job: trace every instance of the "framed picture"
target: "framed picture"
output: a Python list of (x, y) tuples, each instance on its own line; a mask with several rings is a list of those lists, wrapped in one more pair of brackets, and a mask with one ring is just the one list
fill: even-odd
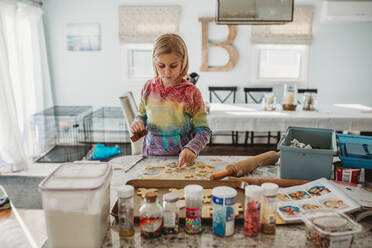
[(66, 29), (67, 47), (68, 51), (98, 51), (101, 49), (100, 32), (100, 25), (98, 24), (71, 23), (66, 25)]
[(216, 23), (219, 24), (272, 24), (289, 22), (293, 21), (294, 0), (217, 0), (217, 10)]

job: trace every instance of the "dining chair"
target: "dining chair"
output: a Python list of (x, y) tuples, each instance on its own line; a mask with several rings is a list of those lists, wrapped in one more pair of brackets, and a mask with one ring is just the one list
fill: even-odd
[[(119, 98), (121, 105), (121, 106), (126, 122), (129, 131), (131, 137), (133, 135), (130, 129), (130, 126), (134, 120), (138, 109), (132, 92), (129, 91), (122, 94)], [(131, 141), (131, 145), (132, 155), (137, 155), (142, 154), (142, 148), (143, 140), (143, 136), (141, 139), (135, 142)]]
[[(223, 86), (210, 86), (208, 87), (209, 93), (209, 99), (210, 103), (214, 102), (215, 99), (219, 101), (217, 102), (224, 103), (231, 99), (232, 103), (235, 103), (236, 99), (236, 92), (238, 87), (236, 86), (227, 87)], [(213, 137), (216, 136), (230, 136), (231, 134), (232, 140), (232, 144), (234, 145), (238, 144), (238, 132), (232, 131), (231, 132), (231, 133), (222, 132), (218, 132), (212, 133), (212, 137), (210, 139), (210, 143), (208, 144), (212, 145), (213, 143)]]
[[(236, 97), (237, 86), (229, 87), (214, 86), (210, 86), (208, 87), (209, 93), (209, 99), (212, 104), (213, 95), (215, 98), (219, 100), (220, 103), (225, 103), (231, 96), (231, 95), (233, 96), (232, 103), (235, 103)], [(221, 93), (227, 93), (227, 95), (223, 97), (222, 96), (221, 94), (218, 94), (218, 92)]]
[[(245, 103), (251, 103), (258, 104), (262, 103), (263, 98), (266, 93), (272, 93), (274, 88), (270, 87), (246, 87), (244, 88), (245, 98)], [(271, 132), (267, 132), (267, 135), (255, 135), (254, 131), (246, 131), (245, 136), (245, 145), (249, 144), (248, 143), (248, 138), (250, 133), (250, 144), (253, 145), (254, 143), (254, 139), (257, 138), (267, 138), (267, 142), (266, 144), (270, 145), (271, 139), (271, 137), (276, 137), (271, 135)], [(277, 135), (277, 142), (279, 142), (280, 138), (280, 132), (278, 132)]]

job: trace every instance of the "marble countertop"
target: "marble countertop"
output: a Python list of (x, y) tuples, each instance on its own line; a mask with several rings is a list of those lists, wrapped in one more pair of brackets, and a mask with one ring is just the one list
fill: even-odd
[[(157, 238), (150, 239), (146, 239), (141, 236), (138, 225), (136, 225), (134, 236), (126, 238), (120, 238), (117, 232), (112, 228), (108, 234), (102, 247), (104, 248), (117, 247), (174, 247), (187, 247), (191, 248), (196, 247), (212, 247), (216, 248), (221, 247), (271, 247), (294, 247), (298, 248), (305, 247), (316, 247), (313, 243), (306, 238), (305, 228), (303, 224), (298, 224), (278, 225), (276, 231), (276, 235), (271, 235), (259, 234), (259, 236), (252, 238), (245, 236), (242, 223), (235, 226), (235, 232), (232, 236), (223, 238), (217, 236), (212, 233), (211, 225), (203, 225), (203, 233), (195, 235), (186, 234), (182, 229), (178, 234), (163, 235)], [(372, 242), (371, 227), (372, 229), (372, 218), (368, 222), (362, 222), (363, 227), (363, 231), (357, 235), (352, 244), (352, 248), (361, 247), (369, 247)]]
[[(203, 233), (195, 235), (190, 235), (185, 233), (181, 224), (180, 229), (181, 231), (177, 234), (163, 235), (158, 238), (152, 239), (146, 239), (140, 236), (139, 223), (136, 223), (134, 236), (126, 238), (120, 238), (116, 230), (116, 226), (113, 224), (106, 236), (102, 248), (121, 247), (170, 247), (174, 246), (185, 247), (315, 247), (313, 243), (306, 239), (305, 228), (303, 224), (295, 224), (277, 225), (277, 231), (275, 235), (267, 235), (261, 234), (257, 237), (253, 238), (245, 237), (243, 230), (243, 224), (236, 223), (234, 236), (223, 238), (214, 235), (210, 224), (203, 225)], [(129, 180), (138, 178), (149, 172), (143, 169), (146, 165), (150, 164), (154, 165), (166, 162), (177, 161), (177, 157), (158, 157), (148, 158), (138, 164), (127, 173), (123, 170), (141, 156), (124, 156), (113, 159), (111, 163), (113, 169), (113, 173), (111, 181), (111, 191), (110, 198), (112, 207), (117, 198), (116, 191), (119, 186), (123, 185)], [(369, 247), (372, 242), (372, 216), (360, 222), (363, 227), (363, 231), (357, 235), (353, 242), (352, 247)], [(222, 161), (215, 161), (216, 156), (199, 156), (197, 160), (205, 163), (214, 165), (216, 171), (223, 170), (227, 164), (232, 163), (247, 158), (246, 156), (218, 156)], [(46, 176), (60, 164), (33, 164), (30, 170), (18, 173), (12, 175), (33, 176)], [(258, 169), (254, 172), (253, 176), (274, 177), (279, 177), (278, 172), (278, 165)], [(155, 170), (149, 173), (156, 173)]]
[[(303, 224), (295, 224), (277, 225), (277, 231), (275, 235), (267, 235), (261, 234), (257, 237), (253, 238), (249, 238), (244, 235), (243, 224), (237, 223), (235, 229), (235, 235), (223, 238), (213, 235), (211, 224), (203, 226), (204, 230), (202, 234), (190, 235), (185, 233), (182, 226), (180, 227), (181, 231), (177, 234), (163, 235), (158, 238), (152, 239), (146, 239), (141, 237), (138, 223), (136, 223), (136, 231), (134, 236), (127, 238), (120, 238), (114, 225), (110, 230), (103, 245), (104, 248), (115, 247), (170, 247), (174, 246), (189, 247), (315, 247), (312, 242), (306, 239), (305, 228)], [(110, 161), (114, 170), (113, 176), (111, 182), (111, 207), (117, 198), (116, 193), (117, 187), (124, 184), (129, 180), (141, 177), (146, 173), (144, 167), (149, 164), (155, 165), (177, 160), (177, 157), (160, 157), (148, 158), (138, 164), (127, 173), (123, 170), (141, 156), (125, 156), (114, 159)], [(363, 231), (354, 238), (352, 247), (368, 247), (372, 242), (372, 237), (371, 233), (372, 227), (372, 217), (361, 222), (363, 226)], [(247, 158), (246, 156), (218, 156), (222, 161), (214, 161), (215, 156), (201, 156), (196, 159), (205, 163), (214, 165), (216, 171), (223, 170), (227, 164), (232, 163)], [(278, 171), (277, 166), (271, 166), (264, 169), (258, 170), (255, 176), (278, 177)]]

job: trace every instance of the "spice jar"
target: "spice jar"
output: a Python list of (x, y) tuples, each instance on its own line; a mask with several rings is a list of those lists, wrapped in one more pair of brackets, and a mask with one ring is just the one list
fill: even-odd
[(140, 208), (140, 223), (141, 235), (147, 238), (151, 238), (160, 236), (162, 231), (163, 225), (163, 211), (162, 207), (158, 204), (156, 200), (157, 198), (157, 193), (155, 192), (147, 192), (145, 196), (145, 201), (144, 205)]
[(261, 186), (263, 190), (264, 196), (263, 204), (262, 225), (262, 232), (266, 234), (275, 234), (276, 230), (276, 205), (278, 190), (278, 185), (273, 183), (263, 183)]
[(199, 185), (187, 185), (184, 189), (184, 193), (186, 204), (185, 230), (186, 233), (191, 234), (195, 234), (200, 233), (202, 232), (201, 213), (202, 205), (203, 187)]
[(225, 236), (229, 236), (233, 235), (234, 231), (234, 225), (235, 219), (233, 206), (236, 202), (237, 191), (231, 187), (223, 186), (213, 188), (212, 192), (213, 214), (213, 234), (224, 237)]
[(260, 230), (261, 224), (261, 212), (262, 192), (263, 192), (262, 188), (256, 185), (248, 185), (245, 189), (245, 197), (244, 220), (244, 232), (246, 236), (252, 237), (257, 236)]
[(134, 233), (134, 203), (133, 199), (134, 187), (130, 185), (124, 185), (119, 188), (117, 194), (118, 192), (118, 206), (119, 228), (119, 235), (122, 236), (132, 236)]
[(163, 196), (163, 223), (164, 233), (169, 234), (169, 233), (173, 234), (178, 233), (179, 229), (179, 209), (177, 205), (179, 197), (180, 196), (176, 193), (168, 193), (164, 195)]

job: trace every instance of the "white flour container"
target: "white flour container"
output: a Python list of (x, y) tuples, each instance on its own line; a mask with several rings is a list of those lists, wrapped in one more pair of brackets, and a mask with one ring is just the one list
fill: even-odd
[(111, 166), (109, 163), (80, 161), (78, 162), (62, 164), (40, 183), (39, 189), (42, 194), (43, 209), (44, 209), (46, 221), (49, 247), (101, 247), (102, 242), (109, 227), (110, 187), (110, 182), (112, 174)]

